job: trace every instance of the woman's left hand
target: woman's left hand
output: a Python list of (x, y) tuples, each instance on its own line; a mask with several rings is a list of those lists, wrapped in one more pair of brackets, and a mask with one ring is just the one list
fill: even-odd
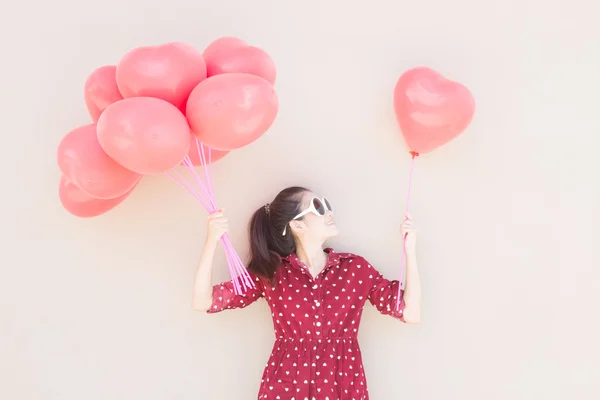
[(416, 246), (416, 240), (417, 232), (412, 220), (410, 214), (406, 213), (405, 220), (402, 222), (401, 227), (402, 236), (404, 240), (405, 247), (407, 252), (410, 251), (414, 251)]

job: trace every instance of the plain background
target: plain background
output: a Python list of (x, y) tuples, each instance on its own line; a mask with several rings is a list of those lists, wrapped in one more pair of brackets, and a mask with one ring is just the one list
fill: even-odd
[[(300, 184), (332, 199), (343, 234), (332, 245), (339, 250), (362, 254), (389, 278), (399, 277), (399, 225), (405, 203), (409, 158), (393, 116), (392, 95), (396, 79), (407, 69), (424, 64), (470, 87), (477, 101), (475, 121), (458, 140), (417, 160), (411, 211), (420, 231), (418, 248), (424, 295), (422, 324), (405, 326), (379, 314), (368, 304), (360, 336), (372, 399), (501, 399), (598, 399), (598, 292), (600, 285), (598, 238), (600, 99), (600, 29), (597, 6), (590, 0), (507, 0), (503, 1), (441, 0), (357, 2), (327, 1), (224, 0), (217, 2), (174, 0), (163, 2), (105, 0), (99, 3), (57, 0), (51, 2), (15, 3), (2, 12), (1, 113), (3, 179), (0, 302), (0, 398), (13, 400), (130, 399), (253, 399), (274, 338), (268, 308), (262, 301), (245, 310), (209, 316), (191, 310), (192, 279), (205, 233), (205, 212), (191, 197), (163, 175), (146, 178), (127, 201), (104, 216), (87, 221), (65, 213), (58, 200), (55, 153), (59, 140), (71, 129), (89, 121), (81, 93), (85, 79), (95, 67), (115, 63), (130, 48), (182, 40), (203, 49), (212, 39), (231, 34), (268, 50), (278, 66), (277, 90), (282, 104), (275, 125), (263, 138), (214, 165), (218, 203), (227, 208), (232, 227), (231, 238), (241, 255), (247, 254), (246, 224), (251, 214), (287, 185)], [(214, 277), (228, 278), (221, 254)]]

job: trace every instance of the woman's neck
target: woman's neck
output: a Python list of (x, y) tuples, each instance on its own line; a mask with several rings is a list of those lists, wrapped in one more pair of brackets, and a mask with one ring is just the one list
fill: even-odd
[(323, 245), (320, 243), (306, 244), (308, 243), (299, 243), (296, 250), (296, 253), (300, 260), (308, 267), (311, 272), (317, 272), (321, 271), (324, 267), (326, 263), (328, 255), (323, 249)]

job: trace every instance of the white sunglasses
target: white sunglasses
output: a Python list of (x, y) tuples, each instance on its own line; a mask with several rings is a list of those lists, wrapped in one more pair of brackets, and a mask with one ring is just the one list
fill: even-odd
[[(325, 198), (320, 199), (316, 197), (313, 197), (308, 208), (300, 213), (292, 219), (292, 221), (296, 220), (310, 213), (312, 213), (318, 216), (325, 216), (327, 211), (333, 211), (331, 205), (327, 199)], [(285, 227), (282, 235), (285, 236), (287, 231), (287, 227), (288, 223)]]

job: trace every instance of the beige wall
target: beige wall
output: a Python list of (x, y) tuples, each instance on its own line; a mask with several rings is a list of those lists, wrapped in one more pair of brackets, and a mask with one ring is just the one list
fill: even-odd
[[(208, 2), (176, 0), (161, 2), (108, 0), (94, 3), (58, 0), (33, 6), (11, 3), (12, 11), (3, 13), (1, 118), (3, 174), (2, 265), (0, 288), (0, 398), (9, 400), (254, 399), (273, 338), (269, 309), (263, 301), (248, 309), (209, 317), (191, 310), (191, 284), (205, 229), (205, 212), (182, 190), (163, 176), (147, 178), (124, 204), (101, 218), (81, 221), (65, 213), (58, 202), (55, 148), (68, 129), (88, 121), (82, 97), (83, 81), (96, 66), (116, 62), (124, 52), (135, 46), (179, 40), (201, 47), (221, 35), (236, 35), (267, 49), (276, 61), (281, 109), (275, 125), (263, 139), (219, 162), (214, 171), (219, 203), (228, 208), (234, 244), (243, 255), (246, 251), (246, 223), (252, 211), (288, 184), (304, 184), (332, 199), (343, 234), (333, 246), (365, 256), (389, 277), (398, 277), (398, 228), (405, 199), (409, 161), (394, 121), (391, 97), (396, 78), (407, 68), (425, 64), (469, 86), (479, 106), (469, 131), (450, 145), (417, 161), (412, 212), (420, 230), (418, 250), (424, 288), (423, 323), (408, 327), (367, 309), (360, 334), (372, 399), (431, 400), (598, 399), (597, 292), (600, 286), (598, 249), (599, 187), (600, 71), (598, 6), (587, 0), (429, 1), (381, 1), (372, 6), (340, 0), (291, 2), (269, 0)], [(216, 278), (227, 278), (222, 256), (216, 266)]]

